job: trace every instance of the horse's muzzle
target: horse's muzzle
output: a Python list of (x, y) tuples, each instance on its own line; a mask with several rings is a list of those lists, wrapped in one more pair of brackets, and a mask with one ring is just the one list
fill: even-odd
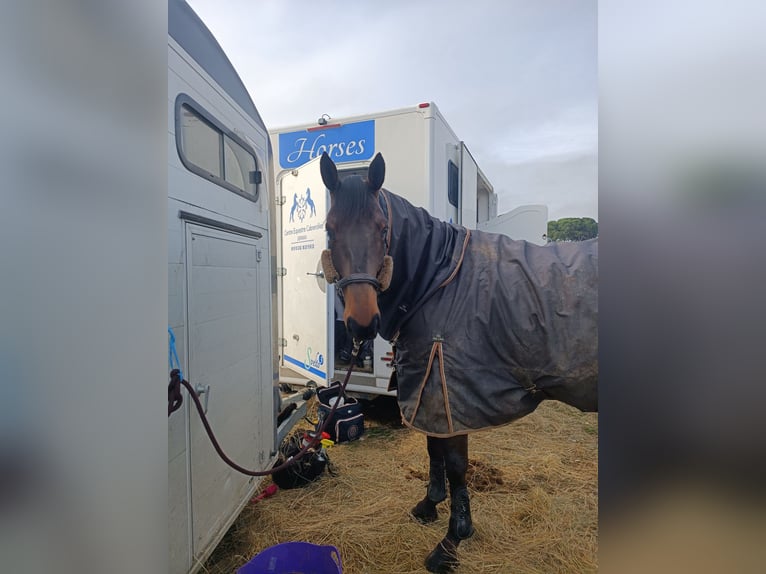
[(348, 330), (355, 339), (362, 340), (367, 340), (374, 339), (377, 335), (380, 325), (380, 314), (375, 314), (371, 322), (367, 326), (363, 326), (358, 323), (352, 317), (348, 317), (346, 324)]

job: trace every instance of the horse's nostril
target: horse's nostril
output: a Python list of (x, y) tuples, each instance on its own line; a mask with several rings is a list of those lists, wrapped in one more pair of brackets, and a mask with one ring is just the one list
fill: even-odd
[(377, 335), (380, 324), (380, 315), (376, 314), (368, 325), (364, 326), (360, 325), (352, 316), (347, 319), (347, 328), (355, 339), (365, 340), (374, 339)]

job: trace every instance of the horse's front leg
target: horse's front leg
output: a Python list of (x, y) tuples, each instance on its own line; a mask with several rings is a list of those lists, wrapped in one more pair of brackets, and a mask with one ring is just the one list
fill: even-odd
[(427, 489), (426, 495), (411, 511), (412, 516), (421, 523), (430, 523), (435, 521), (438, 517), (437, 504), (445, 500), (447, 496), (446, 489), (446, 476), (445, 455), (443, 445), (443, 439), (427, 436), (427, 448), (429, 456), (429, 483)]
[(433, 439), (441, 441), (440, 448), (444, 455), (445, 468), (450, 487), (451, 505), (451, 512), (448, 531), (446, 535), (426, 559), (425, 564), (427, 569), (431, 572), (440, 573), (449, 572), (458, 566), (457, 549), (460, 541), (470, 537), (474, 532), (470, 509), (469, 495), (466, 484), (466, 474), (468, 466), (468, 439), (467, 434), (446, 439)]

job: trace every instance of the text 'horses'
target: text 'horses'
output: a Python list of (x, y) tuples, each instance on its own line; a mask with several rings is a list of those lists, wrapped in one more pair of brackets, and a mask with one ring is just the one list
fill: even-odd
[(556, 399), (586, 411), (597, 411), (598, 343), (597, 320), (597, 240), (540, 246), (443, 222), (382, 187), (385, 174), (384, 158), (378, 153), (370, 164), (367, 177), (353, 176), (340, 180), (334, 162), (324, 153), (320, 163), (322, 178), (332, 197), (326, 223), (330, 247), (321, 255), (326, 279), (343, 292), (345, 325), (356, 339), (370, 339), (379, 334), (394, 345), (395, 357), (392, 378), (404, 424), (426, 434), (430, 473), (426, 495), (410, 512), (424, 524), (437, 519), (437, 504), (447, 498), (447, 482), (451, 501), (448, 533), (426, 559), (426, 567), (433, 572), (448, 572), (457, 565), (457, 544), (474, 533), (465, 479), (468, 463), (468, 433), (509, 423), (532, 412), (544, 399)]

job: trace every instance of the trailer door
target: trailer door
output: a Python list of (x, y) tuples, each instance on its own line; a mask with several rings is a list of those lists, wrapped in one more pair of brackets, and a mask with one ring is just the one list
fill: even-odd
[(321, 253), (326, 247), (325, 219), (329, 205), (328, 194), (321, 178), (319, 163), (320, 157), (315, 159), (284, 175), (280, 180), (280, 192), (283, 199), (281, 240), (282, 260), (281, 280), (282, 290), (282, 366), (322, 386), (328, 384), (328, 373), (332, 373), (332, 365), (330, 328), (334, 326), (328, 318), (334, 302), (330, 298), (334, 292), (325, 281), (320, 264)]
[[(272, 380), (261, 380), (262, 363), (270, 359), (264, 355), (263, 338), (269, 336), (268, 322), (264, 324), (260, 303), (270, 295), (263, 292), (262, 273), (266, 273), (259, 254), (259, 240), (215, 229), (186, 224), (188, 319), (189, 379), (200, 390), (204, 390), (203, 400), (207, 405), (207, 418), (226, 452), (238, 463), (248, 468), (262, 469), (266, 465), (273, 435), (271, 414)], [(220, 461), (207, 436), (199, 416), (193, 411), (190, 421), (190, 432), (193, 552), (195, 559), (207, 555), (210, 543), (219, 539), (228, 518), (237, 513), (255, 486), (253, 480), (234, 471)]]

